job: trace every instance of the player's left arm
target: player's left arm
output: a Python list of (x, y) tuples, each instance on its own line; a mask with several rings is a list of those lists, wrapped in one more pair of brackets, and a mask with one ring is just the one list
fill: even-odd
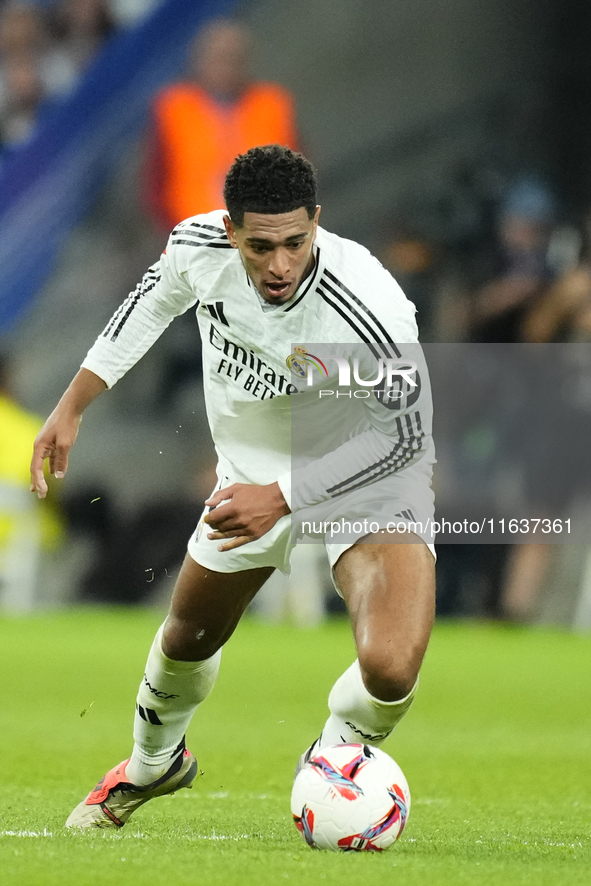
[[(334, 390), (332, 402), (346, 403), (348, 396), (364, 406), (366, 421), (351, 430), (350, 440), (330, 446), (330, 426), (323, 454), (306, 463), (305, 453), (292, 452), (292, 471), (278, 480), (292, 511), (296, 512), (372, 486), (376, 482), (402, 472), (432, 453), (432, 411), (431, 390), (425, 357), (419, 341), (414, 307), (389, 273), (363, 249), (356, 256), (357, 267), (347, 266), (347, 285), (340, 284), (342, 290), (330, 294), (342, 297), (343, 317), (359, 337), (356, 344), (344, 344), (334, 346), (353, 369), (358, 358), (359, 379), (376, 379), (376, 383), (365, 386), (355, 383), (355, 372), (350, 372), (350, 388)], [(318, 423), (314, 415), (306, 417), (306, 423), (325, 429), (332, 413), (336, 427), (343, 413), (336, 408), (331, 414), (331, 399), (318, 399), (316, 403)], [(383, 371), (381, 378), (376, 372), (380, 363)], [(322, 386), (334, 388), (327, 380)], [(425, 461), (425, 474), (429, 471)]]
[[(327, 446), (326, 454), (298, 467), (292, 452), (291, 482), (287, 490), (287, 477), (280, 477), (279, 481), (293, 512), (367, 488), (391, 475), (397, 474), (421, 460), (431, 449), (432, 412), (431, 393), (426, 364), (421, 346), (416, 342), (396, 346), (396, 357), (392, 358), (406, 374), (396, 377), (393, 385), (384, 383), (365, 390), (371, 395), (362, 400), (367, 419), (366, 428), (354, 434), (350, 439), (334, 448)], [(330, 400), (318, 400), (318, 408), (330, 409)], [(394, 350), (385, 343), (380, 348), (386, 347), (391, 354)], [(414, 379), (414, 386), (408, 383), (407, 378)], [(416, 367), (407, 373), (405, 368)], [(375, 368), (373, 374), (365, 377), (375, 377)]]

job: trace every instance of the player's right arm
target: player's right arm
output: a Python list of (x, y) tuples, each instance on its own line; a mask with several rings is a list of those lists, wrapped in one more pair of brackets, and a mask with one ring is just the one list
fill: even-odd
[(35, 441), (31, 466), (31, 491), (36, 492), (39, 498), (44, 498), (48, 489), (44, 474), (44, 462), (49, 459), (49, 471), (61, 480), (67, 471), (69, 452), (76, 439), (83, 412), (107, 387), (106, 383), (94, 373), (82, 367), (76, 375), (54, 410), (46, 421)]
[(61, 480), (67, 470), (68, 454), (76, 439), (83, 411), (101, 393), (112, 386), (145, 354), (174, 318), (185, 311), (197, 301), (197, 296), (176, 265), (174, 242), (171, 237), (168, 248), (155, 265), (148, 269), (141, 282), (117, 310), (88, 353), (80, 370), (47, 420), (35, 442), (31, 470), (31, 490), (43, 498), (47, 493), (47, 485), (43, 475), (44, 461), (49, 458), (49, 471)]

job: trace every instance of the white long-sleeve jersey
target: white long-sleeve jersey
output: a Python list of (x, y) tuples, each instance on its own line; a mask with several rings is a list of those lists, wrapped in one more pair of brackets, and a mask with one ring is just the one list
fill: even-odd
[[(314, 269), (288, 303), (267, 311), (243, 266), (240, 255), (226, 239), (222, 210), (186, 219), (173, 230), (164, 253), (118, 309), (81, 364), (112, 386), (135, 364), (176, 317), (194, 306), (202, 340), (204, 394), (212, 435), (224, 473), (246, 483), (267, 484), (277, 480), (292, 510), (326, 501), (400, 471), (418, 462), (429, 479), (433, 462), (430, 389), (417, 338), (415, 310), (393, 278), (364, 247), (318, 228)], [(390, 399), (387, 386), (362, 387), (351, 372), (351, 387), (338, 387), (337, 362), (322, 356), (349, 353), (359, 357), (358, 378), (374, 378), (377, 360), (404, 358), (419, 364), (418, 386), (399, 385), (398, 399)], [(305, 374), (312, 357), (321, 359), (310, 388)], [(301, 422), (314, 424), (309, 436)]]

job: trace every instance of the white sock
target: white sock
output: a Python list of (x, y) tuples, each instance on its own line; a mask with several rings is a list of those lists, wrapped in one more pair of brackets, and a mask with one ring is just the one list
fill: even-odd
[(171, 760), (180, 751), (186, 730), (197, 707), (211, 692), (219, 669), (221, 654), (221, 649), (210, 658), (199, 662), (176, 661), (168, 658), (162, 651), (162, 642), (163, 625), (155, 636), (147, 661), (145, 674), (138, 691), (134, 724), (134, 747), (130, 761), (126, 768), (126, 775), (132, 783), (142, 785), (149, 784), (163, 775), (171, 765)]
[(380, 746), (411, 706), (418, 686), (418, 680), (407, 696), (400, 700), (388, 702), (377, 699), (370, 694), (363, 682), (357, 659), (335, 683), (329, 696), (329, 708), (331, 712), (322, 732), (319, 747), (345, 743), (366, 743), (373, 746)]

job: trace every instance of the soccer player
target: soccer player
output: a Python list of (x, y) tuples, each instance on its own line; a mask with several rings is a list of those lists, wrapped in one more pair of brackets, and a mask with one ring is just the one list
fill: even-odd
[[(173, 593), (170, 610), (152, 645), (138, 693), (131, 757), (111, 770), (69, 816), (66, 827), (121, 827), (140, 804), (191, 784), (197, 769), (196, 759), (185, 747), (185, 732), (196, 709), (214, 687), (222, 649), (251, 600), (276, 567), (288, 572), (293, 523), (299, 513), (319, 514), (325, 522), (337, 513), (354, 523), (345, 537), (324, 536), (335, 585), (348, 605), (358, 658), (336, 682), (329, 696), (330, 716), (312, 748), (359, 741), (379, 746), (411, 706), (434, 615), (434, 554), (427, 527), (432, 514), (430, 400), (423, 368), (401, 397), (389, 397), (396, 384), (362, 388), (362, 395), (334, 400), (350, 404), (356, 430), (332, 421), (333, 437), (325, 450), (291, 465), (290, 415), (305, 399), (302, 367), (312, 356), (306, 348), (315, 343), (349, 343), (366, 349), (385, 366), (394, 364), (407, 346), (418, 348), (414, 309), (390, 275), (365, 248), (320, 229), (315, 172), (305, 157), (277, 145), (253, 148), (236, 159), (227, 176), (224, 195), (228, 208), (184, 220), (173, 230), (164, 253), (111, 319), (37, 438), (31, 468), (31, 490), (45, 496), (44, 459), (58, 479), (64, 476), (83, 410), (137, 362), (176, 315), (194, 307), (203, 340), (204, 385), (208, 418), (219, 459), (218, 484), (193, 536)], [(322, 388), (335, 389), (335, 377), (322, 379)]]

